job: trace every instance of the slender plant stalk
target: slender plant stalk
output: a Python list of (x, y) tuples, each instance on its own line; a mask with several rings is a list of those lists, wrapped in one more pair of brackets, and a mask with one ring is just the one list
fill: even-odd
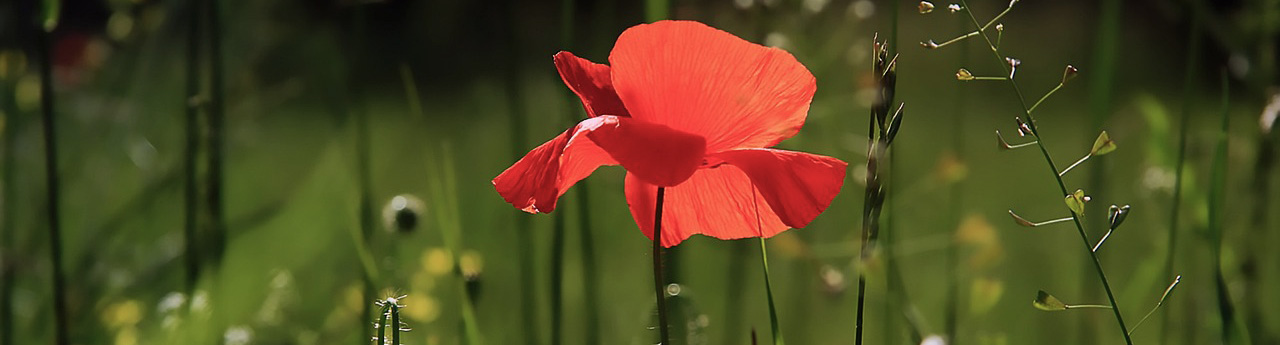
[(1222, 267), (1222, 250), (1224, 226), (1223, 218), (1226, 189), (1226, 178), (1228, 166), (1227, 157), (1229, 142), (1228, 138), (1229, 116), (1229, 81), (1225, 70), (1221, 76), (1222, 98), (1220, 121), (1220, 128), (1216, 135), (1215, 151), (1212, 162), (1208, 205), (1209, 209), (1209, 233), (1212, 238), (1212, 245), (1216, 295), (1221, 323), (1222, 344), (1234, 344), (1235, 307), (1231, 299)]
[[(509, 108), (509, 122), (512, 126), (511, 147), (512, 155), (518, 160), (528, 149), (524, 146), (527, 141), (527, 125), (525, 108), (521, 106), (523, 94), (520, 84), (522, 71), (519, 63), (513, 62), (504, 65), (505, 91)], [(520, 285), (528, 287), (535, 286), (536, 278), (534, 246), (525, 244), (534, 243), (533, 232), (529, 230), (531, 218), (524, 215), (516, 215), (514, 230), (518, 244), (515, 249), (520, 263)], [(540, 330), (537, 326), (538, 317), (536, 288), (520, 289), (520, 316), (524, 344), (540, 344), (542, 340)], [(522, 14), (514, 12), (517, 6), (508, 6), (507, 14), (509, 26), (505, 35), (507, 56), (517, 56), (518, 43), (517, 28), (514, 24)]]
[(66, 301), (66, 290), (62, 259), (62, 244), (60, 214), (60, 186), (58, 165), (57, 144), (52, 72), (51, 42), (52, 30), (38, 29), (36, 36), (39, 61), (40, 89), (45, 165), (48, 237), (50, 244), (50, 258), (52, 266), (55, 325), (55, 345), (69, 345), (69, 318)]
[(745, 285), (745, 261), (740, 259), (749, 254), (749, 244), (744, 241), (730, 241), (729, 265), (726, 274), (726, 290), (724, 322), (725, 327), (724, 344), (739, 344), (742, 335), (746, 333), (742, 329), (743, 320), (742, 303), (744, 289), (734, 288)]
[(389, 311), (390, 306), (388, 305), (383, 307), (382, 313), (379, 314), (379, 315), (375, 330), (376, 336), (376, 341), (375, 345), (386, 345), (386, 336), (385, 331), (387, 327), (387, 320), (386, 315)]
[[(1126, 344), (1132, 345), (1132, 341), (1109, 283), (1097, 255), (1091, 250), (1092, 246), (1084, 229), (1079, 215), (1072, 212), (1072, 218), (1086, 251), (1092, 260), (1095, 269), (1100, 279), (1107, 296), (1121, 333), (1124, 337)], [(1022, 92), (1014, 79), (1008, 79), (1009, 83), (1017, 97), (1027, 118), (1027, 124), (1036, 140), (1036, 145), (1040, 150), (1051, 172), (1060, 188), (1060, 195), (1069, 195), (1062, 177), (1058, 175), (1058, 170), (1044, 143), (1029, 107), (1028, 107)], [(998, 50), (985, 31), (980, 29), (980, 34), (987, 43), (998, 63), (1005, 68), (1006, 72), (1012, 73), (1012, 68), (1005, 63), (1005, 58), (1001, 56)], [(960, 0), (966, 13), (975, 27), (981, 27), (966, 0)]]
[[(1252, 210), (1251, 223), (1256, 240), (1250, 240), (1244, 250), (1244, 257), (1240, 266), (1244, 283), (1244, 299), (1250, 301), (1261, 301), (1269, 293), (1264, 286), (1266, 273), (1259, 273), (1260, 256), (1270, 252), (1268, 246), (1276, 241), (1269, 238), (1273, 232), (1262, 230), (1274, 228), (1268, 217), (1271, 211), (1272, 200), (1271, 193), (1273, 183), (1276, 154), (1276, 134), (1273, 128), (1259, 132), (1252, 188)], [(1257, 72), (1251, 73), (1263, 87), (1273, 87), (1276, 80), (1277, 48), (1275, 41), (1279, 33), (1274, 30), (1268, 30), (1258, 35), (1257, 57), (1258, 65)], [(1280, 343), (1273, 328), (1267, 327), (1265, 316), (1272, 308), (1262, 303), (1246, 303), (1244, 307), (1247, 330), (1253, 342), (1259, 344), (1271, 344)], [(1275, 0), (1254, 1), (1257, 7), (1262, 27), (1273, 28), (1280, 24), (1280, 13), (1276, 13), (1280, 3)], [(1265, 262), (1266, 258), (1260, 260)]]
[(198, 196), (196, 169), (199, 141), (199, 110), (201, 105), (200, 96), (200, 61), (199, 50), (200, 42), (199, 17), (200, 11), (196, 0), (188, 3), (187, 53), (186, 60), (187, 97), (183, 100), (186, 142), (184, 149), (183, 171), (184, 177), (184, 235), (186, 275), (185, 280), (185, 289), (188, 296), (192, 294), (200, 274), (200, 254), (198, 246)]
[(600, 299), (598, 267), (597, 259), (594, 248), (595, 244), (590, 223), (591, 212), (587, 185), (585, 180), (579, 182), (577, 186), (578, 214), (578, 219), (581, 235), (580, 240), (584, 285), (585, 323), (585, 344), (600, 344), (600, 315), (601, 303)]
[(872, 106), (868, 122), (868, 138), (867, 169), (863, 209), (861, 246), (859, 261), (859, 281), (857, 313), (855, 324), (855, 343), (860, 345), (863, 340), (863, 320), (865, 313), (866, 280), (865, 263), (874, 256), (875, 249), (879, 247), (880, 220), (886, 196), (886, 187), (883, 182), (881, 165), (886, 164), (886, 155), (893, 136), (900, 126), (902, 106), (890, 117), (894, 97), (896, 55), (890, 56), (884, 44), (877, 39), (873, 46), (872, 69), (878, 84), (878, 96)]
[[(1089, 105), (1091, 124), (1088, 128), (1093, 129), (1103, 128), (1112, 111), (1116, 80), (1117, 58), (1120, 49), (1119, 38), (1122, 0), (1103, 0), (1100, 5), (1100, 11), (1097, 21), (1098, 28), (1094, 48), (1089, 81)], [(1088, 180), (1096, 193), (1108, 190), (1109, 179), (1106, 170), (1109, 160), (1096, 160), (1089, 167)], [(1097, 343), (1100, 325), (1099, 319), (1085, 317), (1081, 330), (1077, 334), (1082, 337), (1084, 343)], [(1097, 289), (1089, 288), (1094, 282), (1088, 277), (1090, 273), (1086, 263), (1081, 263), (1080, 276), (1080, 284), (1084, 299), (1097, 300)], [(1099, 229), (1108, 227), (1104, 217), (1094, 217), (1087, 221), (1089, 228)], [(1041, 99), (1047, 98), (1064, 85), (1061, 83)], [(1033, 113), (1037, 106), (1033, 105), (1029, 111)]]
[(566, 220), (567, 214), (560, 214), (553, 217), (553, 230), (551, 248), (551, 280), (550, 287), (551, 293), (550, 297), (551, 309), (551, 344), (562, 344), (563, 298), (564, 248)]
[[(563, 282), (565, 247), (566, 213), (554, 216), (551, 261), (551, 317), (551, 344), (561, 344), (563, 331)], [(574, 24), (573, 17), (575, 0), (561, 0), (560, 43), (563, 49), (570, 49)], [(589, 239), (587, 206), (585, 200), (585, 181), (582, 181), (577, 191), (579, 210), (582, 214), (578, 218), (580, 230), (584, 241), (581, 248), (584, 254), (590, 249), (590, 244), (585, 241)], [(584, 290), (588, 293), (593, 293), (592, 281), (593, 277), (587, 277), (594, 258), (589, 255), (582, 258), (584, 278)], [(598, 314), (587, 316), (587, 322), (592, 323), (587, 326), (587, 343), (598, 343), (598, 323), (595, 319)], [(566, 116), (568, 123), (573, 124), (579, 117), (579, 111), (574, 111), (575, 97), (570, 93), (565, 95), (567, 107)], [(585, 305), (590, 315), (596, 307), (596, 301), (590, 301)]]
[(785, 343), (779, 323), (771, 286), (768, 262), (767, 251), (764, 238), (760, 238), (760, 244), (762, 265), (770, 318), (770, 322), (773, 345), (782, 345)]
[(223, 62), (221, 44), (222, 27), (217, 0), (205, 0), (208, 26), (209, 82), (208, 117), (208, 180), (207, 203), (213, 250), (213, 264), (220, 264), (225, 253), (227, 242), (227, 235), (225, 225), (223, 196), (225, 147), (225, 122), (224, 105)]
[[(895, 261), (894, 236), (897, 220), (892, 195), (893, 194), (894, 170), (897, 160), (896, 153), (886, 158), (887, 168), (883, 168), (884, 201), (881, 207), (885, 215), (883, 222), (882, 253), (881, 259), (885, 266), (886, 274), (886, 296), (888, 300), (885, 304), (883, 324), (884, 328), (884, 343), (889, 344), (899, 343), (899, 333), (898, 319), (894, 316), (895, 312), (904, 311), (905, 295), (903, 290), (905, 286)], [(888, 4), (890, 22), (889, 35), (886, 46), (889, 56), (897, 57), (899, 9), (902, 5), (902, 1), (890, 0)], [(882, 85), (881, 88), (895, 88), (895, 85)], [(885, 91), (891, 95), (895, 93), (896, 88)], [(891, 97), (886, 104), (892, 104)]]
[[(959, 302), (961, 279), (960, 273), (959, 246), (955, 241), (951, 241), (946, 250), (947, 264), (949, 268), (947, 275), (948, 280), (944, 316), (944, 329), (946, 344), (953, 345), (958, 345), (958, 324)], [(958, 232), (960, 223), (964, 213), (963, 206), (963, 191), (961, 181), (952, 181), (950, 186), (949, 199), (954, 232)], [(964, 164), (964, 134), (965, 116), (952, 116), (953, 143), (952, 148), (956, 160)], [(954, 109), (960, 114), (964, 114), (967, 105), (964, 87), (957, 87), (956, 92), (957, 102)], [(971, 46), (970, 42), (966, 41), (960, 45), (960, 65), (968, 65)], [(964, 22), (959, 24), (962, 28), (966, 26)]]
[(659, 330), (661, 345), (671, 345), (667, 321), (666, 301), (663, 274), (661, 234), (662, 215), (665, 191), (665, 187), (658, 187), (656, 199), (652, 253), (655, 296), (657, 305), (658, 321), (657, 327)]
[(16, 136), (19, 123), (13, 100), (13, 83), (9, 80), (0, 79), (0, 111), (3, 115), (3, 216), (0, 220), (0, 345), (12, 345), (14, 336), (13, 288), (17, 267), (15, 263), (17, 257), (16, 233), (18, 229), (15, 225), (16, 196), (15, 187), (16, 183), (15, 152)]
[[(362, 253), (373, 253), (372, 243), (375, 225), (372, 196), (370, 133), (369, 124), (369, 115), (360, 107), (362, 94), (357, 88), (349, 91), (349, 114), (354, 124), (353, 147), (355, 151), (356, 169), (355, 174), (358, 197), (359, 249)], [(371, 301), (376, 299), (375, 277), (380, 276), (376, 262), (367, 262), (363, 267), (365, 271), (361, 276), (361, 293), (364, 301)], [(364, 39), (367, 15), (364, 8), (357, 6), (353, 12), (353, 36), (350, 42), (356, 52), (363, 51), (361, 43)], [(373, 316), (374, 310), (368, 303), (364, 303), (361, 312), (361, 324)], [(357, 61), (352, 56), (348, 56), (348, 63), (355, 65)], [(367, 331), (363, 339), (368, 339)]]
[[(450, 146), (446, 144), (443, 148), (443, 158), (436, 158), (433, 154), (428, 157), (428, 166), (440, 166), (442, 171), (429, 173), (430, 178), (428, 188), (432, 200), (439, 201), (436, 205), (438, 212), (434, 212), (440, 231), (441, 240), (453, 256), (453, 262), (460, 262), (458, 255), (461, 248), (462, 227), (460, 217), (461, 212), (457, 208), (458, 193), (456, 189), (458, 185), (453, 160), (450, 154)], [(459, 289), (462, 295), (461, 304), (463, 344), (472, 345), (484, 345), (483, 339), (476, 316), (475, 305), (475, 299), (466, 285), (465, 279), (459, 279)]]
[(400, 328), (400, 318), (399, 306), (394, 302), (388, 306), (388, 311), (390, 315), (390, 325), (392, 333), (392, 345), (401, 345), (402, 343), (400, 337), (401, 333)]
[[(1191, 100), (1195, 87), (1195, 74), (1198, 64), (1202, 34), (1199, 27), (1201, 22), (1197, 20), (1191, 20), (1190, 37), (1186, 52), (1184, 74), (1184, 81), (1180, 106), (1178, 144), (1177, 155), (1175, 159), (1175, 173), (1173, 191), (1169, 215), (1169, 223), (1166, 255), (1164, 259), (1164, 278), (1173, 275), (1176, 256), (1180, 208), (1183, 189), (1182, 185), (1187, 147), (1187, 140), (1191, 110)], [(1168, 338), (1173, 312), (1169, 311), (1162, 314), (1162, 331), (1160, 336), (1162, 344), (1169, 344)]]

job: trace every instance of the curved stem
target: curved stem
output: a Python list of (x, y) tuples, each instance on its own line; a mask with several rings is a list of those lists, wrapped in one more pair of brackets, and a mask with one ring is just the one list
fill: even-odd
[(37, 35), (37, 49), (40, 60), (39, 74), (40, 78), (40, 94), (45, 162), (48, 238), (50, 242), (50, 257), (52, 269), (55, 325), (55, 344), (64, 345), (69, 343), (68, 330), (70, 320), (66, 300), (66, 287), (62, 258), (62, 241), (59, 209), (59, 188), (57, 147), (52, 80), (51, 33), (47, 30), (41, 30)]
[(760, 238), (760, 245), (763, 270), (770, 317), (770, 322), (772, 335), (773, 345), (781, 345), (784, 343), (778, 319), (771, 287), (767, 253), (764, 238)]
[[(1106, 293), (1114, 315), (1124, 337), (1126, 344), (1133, 344), (1112, 290), (1097, 255), (1091, 250), (1092, 246), (1085, 232), (1078, 214), (1072, 213), (1072, 219), (1089, 255)], [(1015, 80), (1009, 79), (1010, 85), (1016, 94), (1026, 116), (1028, 125), (1036, 139), (1041, 152), (1060, 189), (1061, 195), (1067, 195), (1068, 192), (1062, 177), (1058, 175), (1058, 169), (1047, 151), (1034, 120), (1021, 91)], [(987, 43), (996, 59), (1009, 71), (1010, 67), (1003, 63), (1004, 59), (985, 32), (980, 29), (980, 34)], [(975, 26), (979, 25), (966, 0), (961, 0), (961, 4), (966, 9), (966, 13)]]
[(657, 326), (660, 334), (660, 345), (670, 345), (670, 340), (667, 324), (667, 319), (665, 293), (663, 284), (662, 263), (662, 251), (661, 234), (662, 214), (664, 199), (665, 187), (658, 187), (657, 192), (654, 221), (652, 253), (653, 263), (654, 287), (659, 321)]

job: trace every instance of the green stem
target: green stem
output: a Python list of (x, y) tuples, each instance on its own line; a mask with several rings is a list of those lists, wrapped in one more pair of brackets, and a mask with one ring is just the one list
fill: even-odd
[(1221, 323), (1222, 339), (1222, 344), (1233, 344), (1233, 330), (1235, 323), (1235, 307), (1231, 299), (1222, 267), (1222, 249), (1224, 226), (1223, 218), (1227, 177), (1229, 144), (1228, 136), (1229, 120), (1229, 81), (1225, 71), (1221, 75), (1222, 95), (1222, 101), (1220, 119), (1220, 127), (1216, 137), (1216, 142), (1211, 171), (1208, 206), (1209, 210), (1209, 232), (1212, 242), (1213, 259), (1216, 294)]
[(764, 238), (760, 238), (760, 245), (763, 271), (770, 318), (770, 323), (772, 335), (772, 340), (774, 345), (783, 345), (784, 341), (778, 319), (771, 286), (766, 246)]
[(566, 220), (567, 215), (562, 213), (554, 216), (553, 222), (550, 265), (551, 265), (551, 282), (550, 286), (551, 294), (550, 298), (551, 308), (551, 344), (562, 344), (563, 295), (562, 290), (563, 286), (564, 260), (564, 243)]
[(657, 190), (653, 236), (652, 254), (653, 264), (654, 285), (658, 317), (659, 318), (657, 327), (659, 330), (661, 345), (670, 345), (667, 318), (666, 304), (662, 264), (662, 254), (661, 233), (662, 217), (665, 191), (665, 187), (658, 187)]
[(580, 241), (583, 270), (584, 290), (584, 300), (586, 311), (585, 339), (584, 344), (600, 344), (600, 311), (601, 305), (598, 285), (599, 281), (596, 257), (594, 247), (594, 241), (590, 221), (591, 214), (587, 181), (580, 181), (577, 186), (578, 214), (578, 220), (580, 231)]
[(189, 10), (187, 40), (187, 64), (186, 68), (187, 88), (187, 97), (182, 103), (186, 111), (185, 118), (186, 141), (183, 166), (184, 182), (184, 234), (186, 274), (185, 287), (188, 297), (193, 292), (200, 273), (200, 260), (198, 246), (198, 193), (196, 176), (199, 135), (200, 84), (199, 79), (199, 7), (195, 1), (191, 1)]
[[(1198, 63), (1202, 34), (1199, 28), (1201, 21), (1191, 19), (1190, 38), (1186, 53), (1186, 63), (1184, 69), (1184, 83), (1182, 92), (1179, 125), (1178, 147), (1175, 168), (1173, 192), (1170, 208), (1167, 248), (1164, 260), (1164, 276), (1173, 275), (1177, 245), (1180, 208), (1183, 189), (1182, 184), (1184, 176), (1184, 171), (1192, 96), (1195, 86), (1194, 80)], [(1169, 344), (1168, 337), (1173, 312), (1168, 312), (1162, 315), (1161, 344)]]
[[(1132, 340), (1129, 335), (1121, 313), (1108, 280), (1097, 256), (1091, 249), (1092, 245), (1089, 240), (1078, 215), (1072, 212), (1072, 218), (1082, 242), (1092, 261), (1106, 293), (1115, 318), (1126, 343), (1132, 345)], [(1060, 189), (1060, 195), (1067, 195), (1068, 192), (1062, 177), (1057, 174), (1058, 170), (1052, 158), (1049, 154), (1034, 119), (1022, 93), (1015, 80), (1010, 78), (1009, 82), (1017, 97), (1027, 118), (1027, 123), (1032, 133), (1036, 138), (1037, 144)], [(1007, 71), (1011, 71), (1004, 59), (985, 32), (980, 29), (981, 35), (987, 43), (996, 59)], [(978, 25), (977, 21), (969, 7), (966, 0), (961, 0), (962, 6), (966, 7), (966, 13), (974, 25)]]
[(1094, 308), (1095, 309), (1112, 309), (1112, 306), (1106, 305), (1066, 305), (1065, 308), (1068, 309)]
[[(447, 141), (442, 150), (444, 156), (438, 160), (433, 155), (428, 157), (427, 166), (439, 166), (441, 170), (437, 173), (433, 172), (427, 174), (432, 177), (428, 184), (428, 188), (432, 200), (438, 200), (436, 216), (437, 223), (441, 229), (440, 233), (441, 241), (453, 257), (453, 262), (461, 262), (458, 256), (460, 252), (462, 227), (460, 218), (460, 212), (457, 208), (458, 193), (456, 189), (457, 183), (454, 165)], [(465, 340), (464, 344), (475, 345), (480, 345), (484, 343), (477, 320), (474, 306), (475, 300), (466, 285), (466, 279), (458, 279), (458, 288), (461, 293), (462, 332)], [(534, 342), (534, 339), (527, 339), (528, 342)]]
[(16, 112), (12, 106), (13, 85), (7, 80), (0, 80), (0, 113), (4, 114), (3, 139), (3, 201), (3, 212), (6, 216), (1, 219), (2, 225), (0, 229), (0, 345), (9, 345), (14, 344), (13, 339), (13, 285), (17, 246), (13, 243), (17, 229), (13, 216), (17, 207), (12, 200), (16, 200), (14, 191), (15, 179), (14, 174), (16, 170), (14, 166), (16, 160), (14, 146), (17, 125)]
[(1062, 86), (1065, 84), (1061, 82), (1060, 83), (1044, 95), (1027, 110), (1028, 113), (1034, 112), (1037, 108), (1041, 104), (1052, 95), (1062, 88)]
[(387, 320), (386, 315), (391, 307), (389, 304), (384, 306), (381, 313), (379, 313), (377, 326), (375, 330), (376, 336), (376, 345), (385, 345), (385, 331), (387, 327)]
[(400, 338), (400, 321), (399, 317), (400, 315), (398, 302), (390, 303), (389, 307), (389, 312), (391, 320), (390, 324), (392, 335), (392, 345), (402, 345)]
[(220, 263), (225, 252), (227, 239), (225, 226), (223, 196), (224, 172), (224, 133), (225, 127), (223, 83), (223, 65), (221, 45), (221, 22), (216, 0), (205, 0), (208, 22), (210, 82), (208, 105), (208, 179), (207, 204), (209, 215), (209, 224), (212, 234), (213, 260), (215, 264)]
[(36, 35), (38, 55), (40, 60), (39, 69), (40, 77), (42, 121), (45, 161), (45, 166), (48, 233), (50, 245), (50, 258), (52, 266), (55, 327), (55, 344), (66, 345), (70, 343), (68, 329), (70, 321), (67, 308), (65, 278), (62, 266), (62, 240), (61, 233), (59, 193), (60, 182), (59, 177), (54, 102), (52, 70), (52, 58), (50, 54), (52, 32), (41, 29)]

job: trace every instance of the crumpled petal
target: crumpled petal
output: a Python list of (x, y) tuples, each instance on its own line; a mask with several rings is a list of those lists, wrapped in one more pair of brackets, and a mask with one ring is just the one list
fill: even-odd
[(797, 228), (806, 226), (827, 208), (841, 189), (846, 175), (847, 163), (831, 157), (793, 151), (770, 149), (742, 149), (722, 152), (712, 155), (707, 159), (713, 162), (718, 159), (743, 171), (749, 176), (772, 209), (786, 225)]
[(553, 59), (556, 67), (563, 81), (581, 100), (586, 111), (591, 118), (602, 115), (630, 116), (617, 95), (612, 84), (610, 69), (608, 65), (594, 63), (588, 60), (580, 58), (569, 52), (561, 51), (555, 55)]
[(570, 187), (602, 165), (620, 165), (646, 182), (662, 185), (675, 185), (689, 178), (703, 161), (705, 142), (701, 137), (673, 130), (664, 126), (610, 115), (604, 115), (585, 120), (553, 139), (532, 150), (517, 162), (493, 179), (492, 183), (503, 198), (517, 208), (530, 213), (548, 213), (554, 210), (557, 199)]
[[(695, 234), (702, 234), (721, 239), (734, 239), (750, 237), (771, 237), (790, 228), (804, 227), (830, 205), (842, 186), (847, 164), (835, 158), (798, 152), (768, 149), (743, 149), (710, 155), (708, 168), (698, 170), (687, 182), (665, 189), (663, 210), (662, 245), (670, 248)], [(644, 234), (652, 239), (657, 186), (646, 183), (628, 174), (626, 181), (626, 196), (633, 218)]]
[(662, 124), (678, 130), (704, 136), (708, 143), (708, 152), (718, 152), (730, 149), (770, 147), (792, 136), (803, 126), (816, 85), (813, 75), (788, 52), (751, 43), (728, 33), (697, 22), (685, 21), (661, 21), (651, 24), (641, 24), (628, 29), (620, 35), (610, 55), (613, 87), (633, 118)]

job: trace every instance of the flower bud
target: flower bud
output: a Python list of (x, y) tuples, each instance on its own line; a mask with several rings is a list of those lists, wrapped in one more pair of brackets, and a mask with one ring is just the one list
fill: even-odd
[(961, 67), (956, 74), (957, 79), (961, 81), (970, 81), (975, 79), (971, 72), (966, 69), (962, 68)]

